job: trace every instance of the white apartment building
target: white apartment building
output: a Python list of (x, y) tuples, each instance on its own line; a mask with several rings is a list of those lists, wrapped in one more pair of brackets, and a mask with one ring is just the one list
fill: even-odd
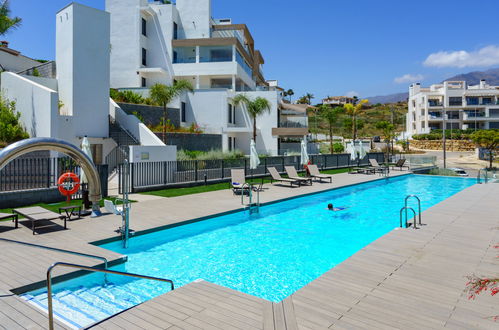
[(195, 88), (195, 92), (184, 95), (169, 106), (179, 109), (182, 125), (198, 124), (206, 133), (222, 134), (223, 150), (239, 149), (248, 153), (252, 131), (252, 122), (244, 109), (233, 105), (232, 98), (239, 93), (246, 93), (250, 98), (263, 97), (269, 100), (273, 106), (271, 112), (257, 119), (257, 148), (259, 152), (278, 153), (280, 140), (290, 137), (296, 138), (308, 134), (308, 124), (306, 114), (300, 112), (293, 115), (280, 115), (282, 104), (282, 91), (275, 81), (270, 87), (265, 80), (263, 70), (264, 59), (260, 51), (255, 49), (255, 43), (247, 26), (243, 24), (233, 24), (231, 19), (212, 19), (211, 0), (178, 0), (172, 4), (161, 1), (149, 2), (145, 0), (106, 0), (106, 9), (111, 15), (111, 87), (119, 89), (131, 89), (144, 95), (148, 95), (150, 86), (156, 83), (172, 84), (174, 80), (189, 80)]
[(421, 87), (420, 83), (412, 84), (409, 88), (409, 92), (408, 111), (406, 125), (408, 135), (427, 133), (434, 129), (442, 129), (444, 124), (447, 129), (488, 129), (495, 128), (499, 129), (499, 86), (491, 86), (487, 84), (485, 80), (481, 80), (479, 85), (468, 86), (465, 81), (448, 81), (441, 84), (436, 84), (432, 85), (428, 88)]
[(110, 16), (107, 12), (76, 3), (72, 3), (56, 13), (56, 52), (57, 74), (55, 78), (41, 77), (4, 71), (1, 75), (2, 84), (1, 88), (2, 96), (9, 100), (16, 102), (16, 111), (20, 113), (20, 121), (31, 137), (51, 137), (65, 140), (79, 146), (83, 137), (87, 135), (91, 144), (94, 163), (99, 164), (104, 163), (107, 155), (120, 145), (120, 139), (111, 137), (110, 120), (120, 127), (122, 133), (136, 140), (136, 144), (131, 151), (130, 160), (135, 161), (141, 158), (141, 153), (146, 153), (149, 161), (176, 160), (176, 147), (166, 146), (143, 124), (134, 115), (128, 115), (109, 97), (110, 79)]

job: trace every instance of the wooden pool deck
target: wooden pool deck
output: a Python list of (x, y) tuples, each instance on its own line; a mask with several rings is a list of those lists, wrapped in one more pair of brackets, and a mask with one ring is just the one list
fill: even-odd
[[(499, 298), (484, 294), (473, 301), (468, 301), (464, 289), (467, 275), (499, 275), (499, 250), (492, 247), (499, 242), (499, 184), (475, 185), (423, 212), (423, 223), (429, 224), (420, 230), (406, 229), (394, 230), (371, 244), (278, 304), (267, 301), (204, 281), (195, 282), (144, 303), (96, 325), (96, 329), (324, 329), (328, 328), (361, 329), (432, 329), (443, 328), (466, 329), (492, 329), (498, 326), (487, 317), (499, 314)], [(45, 280), (46, 269), (55, 261), (64, 261), (92, 265), (98, 264), (95, 260), (27, 247), (0, 241), (1, 254), (0, 309), (0, 327), (7, 329), (42, 329), (47, 327), (47, 316), (12, 293), (11, 290)], [(133, 229), (140, 231), (241, 208), (239, 198), (227, 190), (173, 198), (154, 198), (133, 205), (131, 223)], [(17, 230), (8, 222), (0, 223), (0, 237), (105, 256), (110, 260), (120, 260), (123, 256), (87, 243), (118, 235), (113, 232), (122, 222), (118, 216), (108, 215), (100, 218), (76, 220), (68, 223), (69, 230), (54, 228), (33, 236), (29, 228), (22, 226)], [(376, 176), (337, 174), (333, 183), (315, 184), (311, 187), (293, 188), (274, 186), (261, 194), (262, 203), (380, 178)], [(66, 273), (61, 268), (55, 275)], [(58, 328), (66, 328), (64, 324), (58, 323)]]

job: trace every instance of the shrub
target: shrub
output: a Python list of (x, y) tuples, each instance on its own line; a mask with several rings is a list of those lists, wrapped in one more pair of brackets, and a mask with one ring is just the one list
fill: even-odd
[(29, 135), (19, 121), (20, 113), (17, 113), (15, 109), (15, 102), (10, 102), (6, 100), (2, 97), (0, 97), (0, 140), (4, 145), (24, 139), (29, 138)]
[(207, 152), (199, 151), (193, 151), (181, 149), (177, 153), (177, 160), (222, 160), (220, 159), (227, 160), (231, 160), (244, 158), (246, 156), (239, 150), (235, 150), (227, 152), (223, 152), (222, 150), (211, 150)]
[(437, 169), (431, 169), (429, 173), (431, 175), (452, 176), (457, 176), (457, 175), (454, 171), (447, 169), (439, 168)]
[(344, 152), (344, 148), (345, 149), (342, 143), (339, 143), (337, 142), (333, 144), (333, 149), (335, 153), (340, 153)]

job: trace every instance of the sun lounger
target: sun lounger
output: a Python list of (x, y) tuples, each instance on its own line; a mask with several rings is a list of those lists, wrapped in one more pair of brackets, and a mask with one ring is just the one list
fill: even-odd
[(15, 222), (15, 228), (18, 228), (18, 215), (16, 214), (4, 213), (0, 213), (0, 221), (11, 220), (14, 222)]
[(311, 177), (314, 178), (319, 179), (320, 182), (322, 182), (322, 179), (328, 179), (332, 184), (332, 175), (329, 175), (321, 174), (317, 166), (318, 165), (308, 165), (308, 169)]
[(400, 171), (402, 171), (404, 167), (408, 169), (409, 171), (410, 167), (406, 165), (404, 165), (406, 161), (407, 160), (402, 158), (398, 160), (397, 163), (396, 163), (391, 167), (395, 168), (399, 168)]
[(301, 181), (292, 179), (284, 178), (281, 177), (279, 173), (275, 168), (276, 167), (268, 167), (268, 170), (271, 175), (271, 183), (275, 182), (273, 181), (282, 182), (289, 182), (292, 187), (294, 184), (299, 186), (301, 185)]
[(376, 159), (369, 159), (369, 161), (371, 165), (369, 168), (371, 168), (374, 172), (375, 173), (385, 173), (388, 169), (388, 167), (379, 165), (379, 164)]
[(66, 221), (67, 217), (64, 215), (59, 214), (38, 206), (34, 207), (30, 207), (17, 209), (12, 210), (15, 213), (23, 216), (27, 219), (31, 221), (32, 225), (32, 230), (34, 236), (35, 233), (35, 222), (48, 221), (58, 219), (64, 220), (64, 228), (67, 229)]
[(374, 174), (375, 172), (375, 170), (371, 167), (352, 167), (354, 168), (350, 168), (349, 171), (350, 174)]
[(309, 183), (308, 184), (312, 185), (312, 178), (310, 178), (300, 177), (297, 172), (294, 166), (285, 166), (285, 170), (289, 178), (300, 182), (305, 184)]
[(251, 189), (256, 192), (257, 191), (263, 191), (263, 183), (256, 186), (251, 184), (248, 186), (244, 186), (246, 182), (245, 173), (244, 169), (231, 169), (231, 186), (234, 194), (235, 194), (240, 191), (242, 192), (243, 190), (243, 185), (244, 187), (244, 192), (247, 193), (248, 189)]

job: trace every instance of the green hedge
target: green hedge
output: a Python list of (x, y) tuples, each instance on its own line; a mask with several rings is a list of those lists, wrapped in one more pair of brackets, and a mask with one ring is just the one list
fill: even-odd
[[(446, 139), (457, 140), (470, 140), (470, 135), (476, 131), (473, 129), (462, 130), (458, 129), (454, 129), (452, 130), (446, 130)], [(412, 137), (415, 140), (441, 140), (443, 131), (444, 130), (438, 129), (430, 131), (432, 132), (425, 134), (417, 134)]]

